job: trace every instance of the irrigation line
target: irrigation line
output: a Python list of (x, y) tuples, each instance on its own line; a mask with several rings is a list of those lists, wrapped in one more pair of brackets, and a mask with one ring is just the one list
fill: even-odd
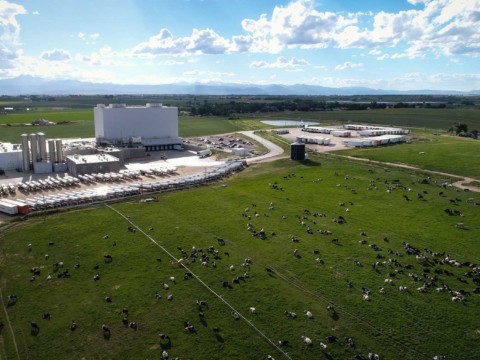
[(203, 280), (184, 264), (172, 254), (163, 246), (156, 241), (152, 237), (131, 221), (131, 219), (123, 214), (121, 212), (107, 204), (104, 204), (109, 208), (125, 219), (129, 223), (169, 256), (177, 263), (181, 266), (186, 270), (191, 273), (193, 277), (209, 291), (229, 308), (236, 313), (251, 327), (262, 337), (269, 343), (278, 351), (284, 355), (288, 359), (292, 359), (289, 354), (282, 349), (273, 341), (259, 329), (248, 319), (236, 309), (219, 294), (207, 285)]
[(0, 288), (0, 298), (2, 303), (2, 307), (4, 311), (6, 319), (7, 324), (8, 323), (10, 331), (12, 335), (12, 338), (15, 349), (16, 350), (17, 358), (20, 360), (20, 357), (14, 333), (5, 305), (3, 298), (3, 295), (1, 287)]

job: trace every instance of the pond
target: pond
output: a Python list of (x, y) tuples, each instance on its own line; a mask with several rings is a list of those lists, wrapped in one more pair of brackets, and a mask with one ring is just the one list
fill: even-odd
[(302, 121), (290, 120), (265, 120), (260, 122), (268, 125), (277, 126), (293, 126), (316, 125), (320, 123), (316, 122)]

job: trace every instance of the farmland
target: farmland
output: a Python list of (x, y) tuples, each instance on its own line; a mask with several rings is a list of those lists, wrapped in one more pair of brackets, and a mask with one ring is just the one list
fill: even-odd
[[(279, 359), (286, 357), (244, 320), (234, 320), (226, 302), (246, 318), (267, 338), (275, 343), (282, 338), (290, 343), (281, 349), (294, 359), (330, 358), (347, 359), (359, 354), (378, 353), (382, 358), (429, 359), (438, 354), (457, 359), (472, 359), (480, 352), (479, 339), (480, 296), (472, 293), (477, 286), (467, 274), (480, 257), (480, 248), (476, 240), (480, 231), (479, 198), (441, 185), (448, 177), (427, 177), (421, 173), (313, 155), (312, 161), (299, 163), (283, 160), (252, 166), (235, 176), (209, 186), (158, 195), (158, 202), (142, 203), (131, 201), (103, 207), (52, 214), (6, 225), (2, 229), (0, 241), (0, 278), (4, 302), (8, 293), (17, 295), (18, 302), (6, 308), (20, 358), (158, 358), (162, 348), (183, 359), (264, 359), (268, 353)], [(1, 335), (3, 339), (2, 358), (17, 358), (10, 327), (4, 326)], [(462, 303), (452, 302), (450, 293), (434, 291), (444, 283), (452, 290), (470, 293)], [(51, 266), (60, 260), (69, 271), (70, 277), (59, 279)], [(426, 262), (420, 264), (414, 255), (408, 255), (406, 242), (427, 256)], [(137, 331), (122, 325), (123, 307), (129, 308), (128, 319), (138, 323)], [(215, 296), (194, 277), (183, 278), (186, 271), (190, 271), (221, 297)], [(461, 263), (459, 267), (440, 263), (447, 255)], [(175, 258), (189, 258), (188, 270), (177, 266)], [(263, 239), (246, 229), (248, 222), (257, 233), (264, 228), (267, 237)], [(31, 267), (40, 267), (41, 275), (31, 282)], [(34, 321), (41, 327), (38, 333), (31, 335), (29, 321)], [(112, 333), (108, 339), (102, 335), (101, 326), (105, 322)], [(303, 344), (301, 335), (309, 336), (315, 344), (312, 348)], [(416, 290), (428, 281), (435, 283), (424, 293)], [(200, 264), (201, 253), (209, 254), (208, 267)], [(246, 271), (250, 274), (237, 284), (231, 280)], [(207, 300), (209, 306), (198, 309), (195, 299)], [(185, 320), (196, 327), (195, 334), (184, 329)], [(206, 250), (211, 246), (220, 253), (217, 260)], [(369, 301), (363, 301), (363, 288), (371, 289)], [(76, 331), (68, 329), (73, 318), (79, 324)], [(241, 267), (248, 256), (252, 261), (250, 269)], [(313, 320), (306, 318), (302, 312), (307, 309), (314, 314)], [(170, 341), (159, 340), (158, 333), (169, 334)], [(286, 310), (298, 313), (297, 319), (285, 316)], [(43, 320), (40, 315), (47, 310), (51, 315), (51, 320)], [(344, 337), (352, 337), (356, 346), (348, 346)], [(329, 334), (337, 338), (331, 344), (324, 339)], [(328, 345), (326, 352), (319, 349), (320, 340)], [(106, 254), (113, 256), (113, 262), (103, 262)], [(228, 281), (233, 288), (222, 288), (222, 281)], [(139, 229), (134, 233), (126, 229), (133, 224)], [(327, 311), (328, 304), (334, 305), (335, 313)], [(406, 286), (410, 291), (400, 292), (398, 286)], [(192, 262), (193, 246), (198, 258)], [(385, 284), (385, 278), (392, 279), (393, 285)], [(447, 215), (445, 207), (457, 212)], [(379, 294), (380, 287), (386, 288), (386, 294)], [(216, 238), (226, 239), (223, 247)], [(247, 310), (256, 307), (255, 315)], [(92, 280), (98, 272), (100, 280)], [(104, 300), (111, 295), (111, 304)]]
[(475, 165), (479, 160), (480, 146), (480, 142), (471, 139), (445, 136), (440, 136), (429, 134), (413, 135), (411, 143), (400, 146), (396, 146), (376, 148), (352, 149), (339, 151), (338, 154), (354, 156), (378, 161), (391, 162), (414, 165), (423, 169), (439, 171), (469, 177), (480, 178), (480, 167)]

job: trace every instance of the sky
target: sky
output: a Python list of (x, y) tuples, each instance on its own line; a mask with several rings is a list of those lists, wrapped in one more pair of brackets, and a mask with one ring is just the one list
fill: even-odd
[(480, 89), (480, 0), (164, 0), (0, 0), (0, 80), (26, 75), (55, 80), (69, 79), (99, 83), (134, 84), (211, 83), (264, 84), (303, 84), (333, 87), (364, 87), (389, 90), (448, 90), (467, 91)]

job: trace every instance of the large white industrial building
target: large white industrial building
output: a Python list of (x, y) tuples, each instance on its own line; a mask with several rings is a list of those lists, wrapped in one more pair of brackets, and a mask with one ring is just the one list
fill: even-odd
[(147, 151), (166, 150), (181, 148), (182, 143), (182, 139), (178, 137), (178, 109), (175, 107), (167, 107), (160, 104), (146, 104), (146, 106), (127, 106), (124, 104), (109, 104), (111, 105), (98, 104), (94, 109), (95, 136), (99, 145), (111, 144), (116, 145), (143, 145)]

